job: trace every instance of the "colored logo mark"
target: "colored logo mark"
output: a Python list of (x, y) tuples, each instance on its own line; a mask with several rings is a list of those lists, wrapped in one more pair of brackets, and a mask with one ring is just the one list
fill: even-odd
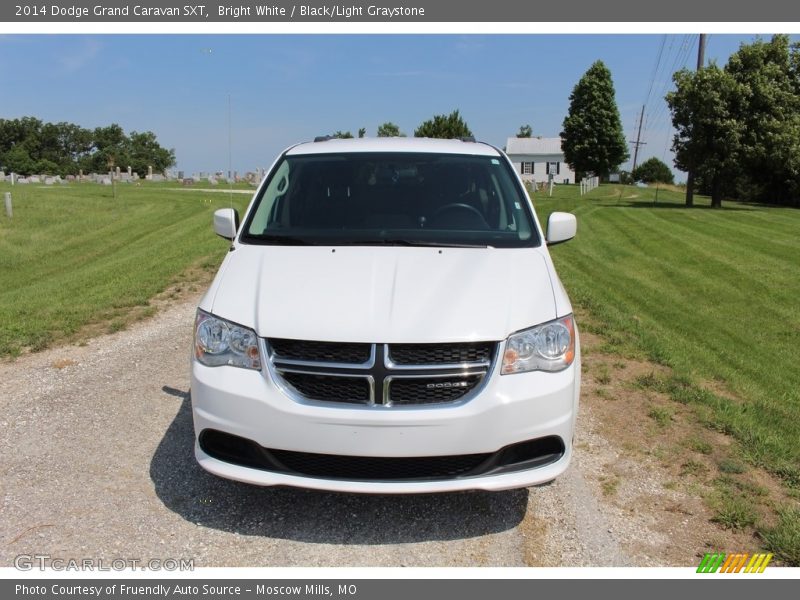
[(741, 572), (748, 573), (763, 573), (769, 563), (773, 557), (773, 554), (758, 553), (754, 554), (742, 553), (738, 554), (712, 553), (706, 553), (697, 569), (696, 573), (737, 573)]

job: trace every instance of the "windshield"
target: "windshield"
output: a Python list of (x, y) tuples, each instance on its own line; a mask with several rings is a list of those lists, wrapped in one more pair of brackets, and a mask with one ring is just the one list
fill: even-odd
[(405, 245), (523, 247), (540, 245), (527, 198), (517, 183), (506, 161), (500, 157), (422, 153), (353, 153), (285, 156), (273, 170), (245, 224), (241, 241), (246, 243), (352, 245)]

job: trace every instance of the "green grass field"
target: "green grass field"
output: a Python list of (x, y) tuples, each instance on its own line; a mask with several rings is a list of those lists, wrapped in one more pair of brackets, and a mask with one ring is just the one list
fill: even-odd
[[(88, 323), (108, 323), (111, 330), (123, 327), (132, 315), (147, 316), (149, 301), (191, 267), (215, 269), (225, 252), (226, 242), (211, 231), (211, 215), (216, 208), (230, 206), (229, 194), (174, 190), (175, 184), (117, 185), (115, 198), (111, 187), (85, 183), (49, 187), (0, 184), (0, 192), (12, 191), (13, 218), (8, 219), (0, 204), (0, 356), (15, 355), (27, 348), (38, 350), (63, 340), (73, 339)], [(248, 195), (232, 194), (233, 205), (241, 209), (249, 199)]]
[[(781, 478), (796, 498), (800, 485), (800, 210), (725, 202), (721, 211), (708, 209), (708, 199), (700, 198), (694, 210), (683, 207), (683, 193), (663, 190), (647, 189), (609, 185), (598, 188), (582, 198), (574, 186), (558, 186), (551, 197), (539, 191), (533, 198), (543, 224), (554, 209), (572, 212), (578, 217), (578, 235), (574, 241), (552, 248), (552, 256), (575, 307), (587, 317), (583, 327), (604, 336), (608, 352), (641, 356), (672, 368), (671, 376), (653, 379), (649, 385), (696, 409), (701, 425), (727, 433), (739, 442), (741, 457)], [(800, 509), (779, 506), (780, 526), (759, 531), (770, 547), (775, 547), (789, 564), (800, 564)]]

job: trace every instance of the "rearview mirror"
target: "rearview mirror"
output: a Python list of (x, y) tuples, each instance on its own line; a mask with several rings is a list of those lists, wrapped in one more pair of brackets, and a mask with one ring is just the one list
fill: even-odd
[(226, 239), (231, 240), (235, 238), (239, 225), (239, 216), (237, 211), (232, 208), (224, 208), (215, 210), (213, 220), (213, 229), (216, 234)]
[(577, 227), (577, 221), (575, 216), (571, 213), (557, 212), (552, 212), (548, 219), (546, 241), (548, 245), (553, 245), (567, 241), (571, 239), (576, 235)]

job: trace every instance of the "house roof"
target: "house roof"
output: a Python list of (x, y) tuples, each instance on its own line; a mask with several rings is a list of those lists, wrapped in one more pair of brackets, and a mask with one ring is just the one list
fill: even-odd
[(561, 146), (562, 141), (560, 137), (546, 138), (538, 138), (536, 137), (526, 138), (511, 137), (507, 139), (506, 148), (506, 154), (511, 155), (558, 155), (563, 154)]

